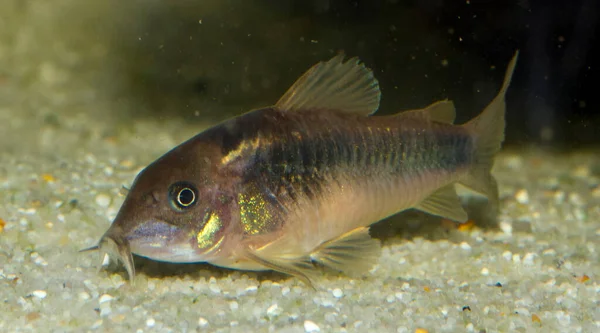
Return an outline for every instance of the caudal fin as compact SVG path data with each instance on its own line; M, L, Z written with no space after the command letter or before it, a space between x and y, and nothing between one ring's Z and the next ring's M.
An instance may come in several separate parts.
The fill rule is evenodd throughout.
M474 138L475 151L474 164L468 176L459 182L475 191L487 196L489 201L494 204L497 204L498 198L498 193L497 184L490 172L493 164L494 155L499 151L504 140L505 120L505 95L510 83L517 60L518 56L518 50L510 62L507 69L502 87L497 95L481 114L463 125L472 134Z

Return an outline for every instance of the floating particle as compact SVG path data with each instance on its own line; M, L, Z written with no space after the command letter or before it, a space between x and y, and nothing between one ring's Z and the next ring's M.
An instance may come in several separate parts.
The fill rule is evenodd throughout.
M590 279L589 276L588 276L584 274L584 275L577 277L576 278L577 281L581 283L583 283L589 280Z
M532 314L531 317L532 322L534 322L541 323L541 319L540 318L537 314Z
M429 292L431 290L428 286L424 286L423 289L425 292Z
M309 333L312 332L318 332L320 331L320 327L315 323L309 320L305 320L307 321L304 321L304 326L305 332Z
M36 290L31 293L32 297L33 296L40 299L43 299L47 297L47 292L44 290Z

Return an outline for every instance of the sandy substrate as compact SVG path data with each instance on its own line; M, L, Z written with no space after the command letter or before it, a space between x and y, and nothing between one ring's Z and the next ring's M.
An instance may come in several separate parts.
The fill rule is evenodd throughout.
M316 292L295 279L278 274L233 271L202 264L185 265L167 264L136 258L138 275L132 285L121 267L98 270L103 260L94 253L78 253L80 249L94 245L117 213L124 197L119 194L122 186L129 186L140 169L180 142L211 124L168 116L132 117L135 104L124 95L114 97L120 82L113 80L115 73L103 70L115 62L100 39L66 38L75 30L52 16L46 1L31 1L31 11L21 16L21 1L8 1L1 7L4 18L0 38L0 332L68 332L96 331L117 332L450 332L600 332L600 156L592 150L555 155L537 150L507 150L498 157L495 170L501 193L500 213L496 223L486 217L486 204L476 200L464 200L473 222L462 226L410 212L376 225L372 233L384 241L383 254L377 266L362 279L327 273L316 281ZM78 19L85 23L93 13L93 7Z
M496 165L502 199L500 216L496 225L475 218L474 225L462 226L409 213L381 223L373 233L384 240L384 250L378 266L362 279L325 273L314 291L297 280L273 273L251 273L220 269L205 265L163 264L137 258L138 275L133 285L126 281L123 269L97 271L102 259L93 253L77 253L81 249L95 244L114 217L124 197L118 194L122 185L129 185L141 167L199 129L179 122L149 121L137 122L130 131L111 133L109 123L57 118L50 124L42 124L45 120L23 118L19 104L0 109L0 128L6 148L0 151L0 219L0 331L216 331L228 332L269 331L281 332L326 331L416 332L420 328L433 332L481 331L490 332L593 332L600 328L599 246L600 242L600 159L591 153L581 152L556 156L534 151L501 153ZM474 217L486 206L470 200Z

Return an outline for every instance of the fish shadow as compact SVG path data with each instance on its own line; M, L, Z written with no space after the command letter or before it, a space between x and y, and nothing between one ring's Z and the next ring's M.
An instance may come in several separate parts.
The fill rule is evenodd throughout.
M423 238L430 241L448 240L449 242L459 243L470 237L469 233L458 230L460 223L456 222L440 217L431 215L417 210L412 209L394 215L371 226L370 232L371 236L380 240L384 245L397 244L416 238ZM494 230L499 230L497 216L498 209L489 204L485 198L472 196L465 198L461 198L463 207L468 215L468 219L467 223L472 223L473 227L481 229L485 231Z
M241 279L244 275L250 279L257 280L260 284L264 281L270 281L280 283L294 278L288 275L274 271L244 271L215 266L205 262L193 263L178 263L162 262L134 255L136 270L137 274L142 274L149 278L155 278L159 279L166 278L182 278L186 277L195 280L205 279L207 281L211 278L219 279L230 278L234 280Z

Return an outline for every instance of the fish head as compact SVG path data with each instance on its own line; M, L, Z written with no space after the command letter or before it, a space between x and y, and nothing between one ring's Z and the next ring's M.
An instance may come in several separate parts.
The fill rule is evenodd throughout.
M211 154L211 149L202 149L201 145L185 144L176 148L148 166L138 174L117 215L110 227L102 237L97 248L120 260L127 270L131 280L135 274L132 253L155 260L170 262L198 262L207 261L207 255L217 249L223 238L223 221L221 211L226 211L228 199L219 189L219 183L211 175L215 168Z

